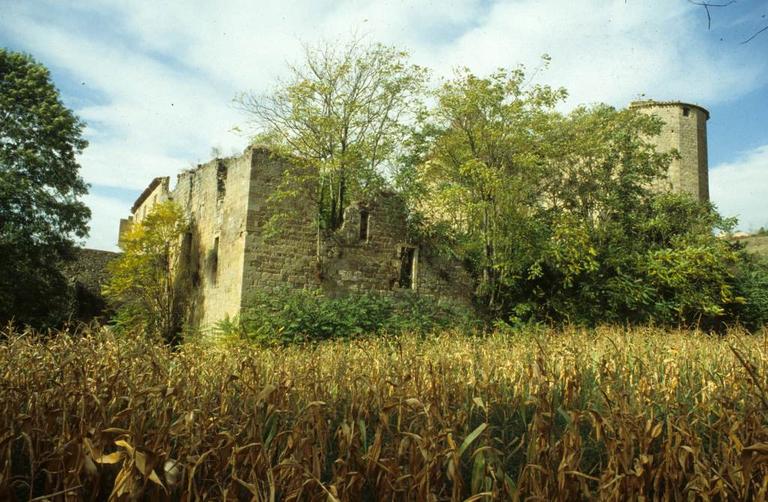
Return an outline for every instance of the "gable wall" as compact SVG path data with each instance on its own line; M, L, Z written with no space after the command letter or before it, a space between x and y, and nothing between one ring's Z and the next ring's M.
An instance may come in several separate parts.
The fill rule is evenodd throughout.
M190 309L190 321L197 326L209 326L220 320L237 315L240 311L248 193L250 181L250 155L238 157L213 160L193 170L180 174L172 197L185 211L190 219L190 232L185 238L182 265L189 293Z

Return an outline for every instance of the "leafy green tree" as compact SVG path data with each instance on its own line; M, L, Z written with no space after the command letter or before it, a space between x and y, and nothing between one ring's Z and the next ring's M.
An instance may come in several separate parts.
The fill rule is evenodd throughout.
M733 320L733 313L744 300L736 291L734 272L740 264L739 252L727 240L716 237L715 232L727 230L733 222L721 218L711 205L701 203L686 194L651 194L650 200L622 216L617 214L611 222L585 233L586 237L583 241L556 242L558 246L588 256L592 266L575 271L563 267L551 256L559 252L556 247L544 256L541 275L533 278L527 286L538 300L543 314L550 319L589 323L604 322L652 322L664 324L716 327L723 321Z
M255 141L288 156L305 169L300 177L312 176L311 184L316 188L312 195L317 207L318 259L320 255L320 232L325 229L337 229L342 223L344 209L350 200L364 199L385 182L381 172L391 161L406 133L405 120L420 106L419 102L427 74L425 69L408 63L408 53L381 44L365 45L356 40L341 48L329 45L306 49L303 64L290 67L290 79L280 83L273 93L266 95L247 93L237 96L236 101L260 130ZM295 187L307 180L287 177L288 182ZM290 196L296 191L287 187L278 194Z
M654 189L675 154L659 154L647 139L659 133L662 124L657 118L643 115L631 110L616 110L604 104L591 107L581 107L551 123L545 161L548 166L539 184L543 205L536 216L544 235L538 258L510 294L526 307L525 311L543 319L584 323L611 322L653 322L669 324L697 324L713 327L731 316L734 307L744 300L735 293L733 272L739 261L736 251L727 241L716 237L716 233L729 230L734 222L720 217L713 207L681 194L662 193Z
M444 83L435 93L437 105L422 122L419 141L428 143L417 160L422 162L414 179L423 189L417 190L421 208L433 225L442 222L453 231L455 239L462 243L464 256L470 260L480 276L480 294L492 310L499 307L500 291L518 278L520 271L520 255L527 253L526 237L534 234L530 212L540 201L538 183L541 178L543 140L553 113L553 107L565 97L565 90L536 85L528 85L523 67L512 70L500 70L485 78L477 77L466 69L458 71L456 77Z
M428 226L440 228L456 242L459 254L473 265L479 285L478 292L494 317L587 323L610 322L648 322L714 325L732 317L744 299L738 293L734 271L740 262L737 251L725 240L715 237L716 231L727 231L733 223L720 217L714 208L683 195L663 194L654 189L676 153L660 154L649 139L660 132L662 123L655 117L603 105L580 107L565 116L553 109L565 96L564 90L528 84L523 68L502 70L482 79L465 70L436 91L436 106L413 133L404 194L413 194Z
M540 203L536 218L542 230L538 257L530 265L514 296L533 299L543 317L576 321L588 321L596 317L610 318L612 314L603 292L603 286L616 270L625 270L624 258L641 251L649 244L639 236L637 214L640 209L649 207L654 196L653 185L664 173L671 160L671 154L659 154L647 139L659 133L661 124L655 117L640 114L632 110L617 110L603 104L591 107L579 107L568 115L553 117L546 138L542 161L546 166L538 183Z
M122 255L108 265L111 278L104 289L104 295L117 307L116 323L119 328L160 337L165 341L174 344L178 342L184 319L184 292L181 269L188 223L182 209L172 200L155 205L144 219L134 224L121 240Z
M46 68L27 55L0 48L0 256L0 323L11 319L39 327L51 326L62 320L67 292L66 282L59 271L61 261L70 257L74 239L87 236L90 211L79 198L87 193L87 185L81 177L76 157L88 144L82 137L83 123L64 106Z

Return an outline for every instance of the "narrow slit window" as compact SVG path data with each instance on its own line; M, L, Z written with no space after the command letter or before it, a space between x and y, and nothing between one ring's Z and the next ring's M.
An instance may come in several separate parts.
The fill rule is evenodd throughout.
M369 238L369 227L370 215L367 210L360 210L360 216L359 239L360 241L367 242Z
M690 112L690 108L686 107L684 107L683 110L683 116L689 116Z
M219 241L219 237L215 237L213 247L210 253L210 275L212 283L216 284L217 280L218 270L218 257Z
M405 289L414 289L415 250L415 248L411 247L404 247L401 248L400 255L400 268L399 287Z

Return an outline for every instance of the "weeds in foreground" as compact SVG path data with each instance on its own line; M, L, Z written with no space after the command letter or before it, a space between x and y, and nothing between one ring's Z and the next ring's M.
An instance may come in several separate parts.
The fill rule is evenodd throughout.
M28 499L45 496L51 499L178 500L480 500L533 498L547 500L659 498L667 500L714 499L763 500L768 489L768 337L731 333L721 339L696 333L645 329L604 328L591 330L469 337L451 332L425 339L406 336L289 347L185 345L175 352L138 337L117 337L105 329L43 339L30 334L8 333L0 345L0 499Z

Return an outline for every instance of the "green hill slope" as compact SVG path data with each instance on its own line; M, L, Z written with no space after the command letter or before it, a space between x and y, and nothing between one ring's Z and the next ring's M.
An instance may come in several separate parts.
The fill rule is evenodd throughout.
M746 249L752 252L759 254L763 256L768 257L768 235L756 235L739 239L737 241L746 244Z

